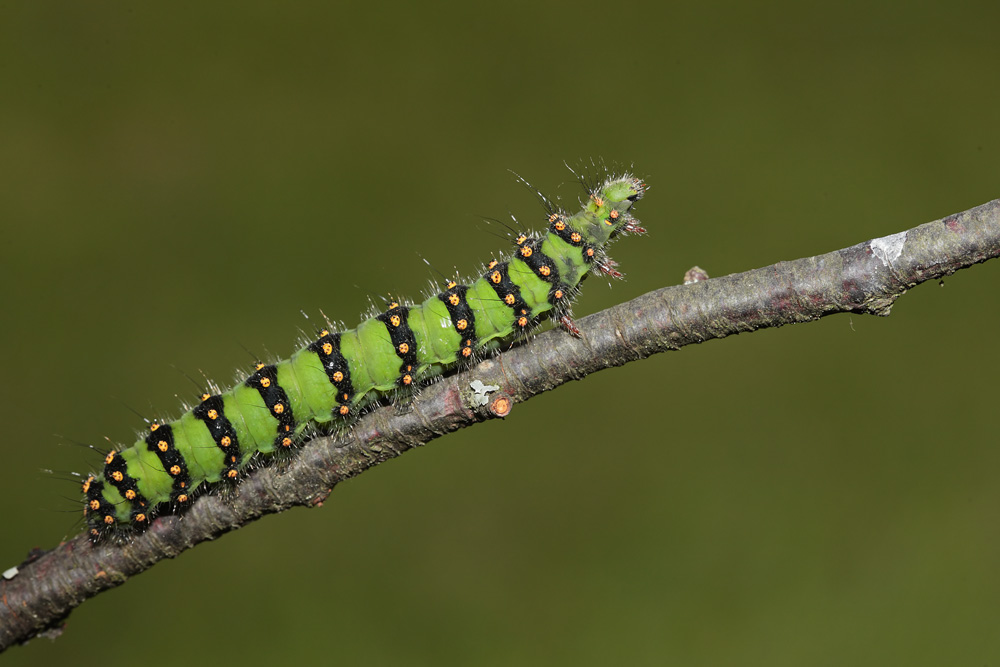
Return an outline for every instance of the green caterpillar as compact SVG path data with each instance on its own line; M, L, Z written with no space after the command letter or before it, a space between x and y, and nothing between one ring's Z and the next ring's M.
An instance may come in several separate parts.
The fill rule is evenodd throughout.
M570 300L590 270L620 277L604 249L617 234L645 232L628 211L644 193L647 185L627 174L588 189L589 198L582 210L570 217L539 193L548 211L548 231L539 236L518 235L514 253L504 261L490 261L483 275L469 284L448 281L445 290L411 306L392 303L386 311L362 322L355 329L334 333L326 330L288 359L275 364L258 364L255 371L241 384L222 394L203 394L200 404L172 423L151 423L148 434L129 448L108 452L102 473L89 475L84 482L85 514L91 539L96 541L124 527L144 527L159 511L186 506L204 485L237 479L254 456L292 448L309 428L349 423L365 406L403 388L410 388L529 331L546 312L574 335L580 335L569 316Z

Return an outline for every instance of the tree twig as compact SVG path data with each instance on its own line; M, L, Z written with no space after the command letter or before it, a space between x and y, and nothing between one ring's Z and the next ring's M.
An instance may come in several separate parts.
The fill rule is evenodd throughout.
M319 507L338 483L449 432L510 412L511 406L568 381L664 351L733 334L813 320L839 311L886 316L896 299L912 287L1000 255L1000 199L903 232L828 253L692 284L663 288L578 321L583 338L575 338L560 330L547 331L524 344L424 389L405 412L386 405L364 416L350 431L339 436L312 439L291 462L257 469L230 495L204 495L183 515L161 517L127 545L103 544L94 546L82 535L47 552L34 552L20 567L8 571L0 583L0 651L43 633L58 634L68 613L86 599L122 583L156 563L259 518L298 505Z

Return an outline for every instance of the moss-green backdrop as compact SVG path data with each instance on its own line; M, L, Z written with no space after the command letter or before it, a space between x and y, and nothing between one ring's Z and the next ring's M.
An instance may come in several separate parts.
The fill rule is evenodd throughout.
M375 294L418 295L432 276L421 256L444 272L473 270L502 244L480 220L508 213L541 225L540 209L507 169L572 202L579 192L562 162L596 158L631 164L653 187L637 211L651 234L616 245L628 282L589 281L576 310L582 315L679 280L693 263L720 275L827 251L898 231L1000 197L999 4L981 3L681 3L650 0L630 3L207 3L11 2L0 8L0 342L4 360L0 565L14 565L34 546L50 547L77 530L78 492L62 471L87 471L96 457L71 443L130 442L142 414L171 415L195 389L184 375L229 381L257 355L285 356L322 311L353 324ZM323 509L280 514L184 554L79 607L59 641L37 640L4 656L8 665L340 664L345 665L975 665L1000 662L1000 535L996 398L999 261L914 290L884 319L845 316L710 343L599 374L517 407L511 417L450 436L340 486Z

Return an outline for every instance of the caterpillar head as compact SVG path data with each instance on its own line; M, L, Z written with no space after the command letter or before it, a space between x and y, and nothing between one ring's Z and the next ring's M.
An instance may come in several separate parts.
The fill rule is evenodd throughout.
M626 174L619 177L609 178L599 187L592 191L584 209L590 220L586 230L582 230L595 244L602 245L615 235L625 232L641 233L645 230L639 226L629 212L633 204L643 196L647 188L646 184L639 179Z

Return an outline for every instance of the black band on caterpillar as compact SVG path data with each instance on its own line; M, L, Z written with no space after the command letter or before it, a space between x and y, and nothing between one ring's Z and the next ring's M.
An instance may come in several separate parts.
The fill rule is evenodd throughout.
M456 360L471 359L476 342L476 334L475 315L466 298L469 287L452 281L447 284L447 290L438 294L438 298L443 302L448 311L454 329L462 338L456 357Z
M278 422L276 430L277 436L274 441L275 446L282 447L289 447L292 443L292 437L296 424L291 404L285 390L278 384L277 373L277 367L273 365L258 364L256 371L245 381L246 385L257 390L266 407Z
M125 459L113 450L105 457L105 479L108 484L116 488L121 496L131 504L133 516L145 513L148 507L147 499L139 492L137 480L130 475Z
M241 460L238 434L226 416L224 409L224 401L220 395L212 395L204 394L202 398L202 402L191 411L195 417L204 422L209 431L212 440L223 454L223 462L222 477L228 479L236 479Z
M394 302L386 312L375 317L386 326L395 353L401 361L397 382L398 386L411 386L415 380L413 376L417 364L416 341L413 332L408 325L407 320L409 309Z
M533 320L530 308L522 297L519 288L510 278L508 262L492 263L491 269L486 274L487 281L501 301L510 308L514 316L515 331L526 331L531 325Z
M559 271L554 259L546 255L541 249L542 243L540 239L527 239L521 243L515 257L525 263L542 280L549 283L555 283L559 281Z
M347 417L350 413L350 405L355 393L352 383L349 366L340 349L341 337L340 333L332 334L325 329L318 340L310 344L307 349L318 356L327 377L330 382L336 390L335 397L336 404L333 409L336 416Z
M186 462L183 456L174 445L172 425L155 423L150 426L150 433L146 436L144 441L148 450L154 453L158 458L162 466L162 470L172 479L172 490L171 499L185 502L190 483L190 478Z

